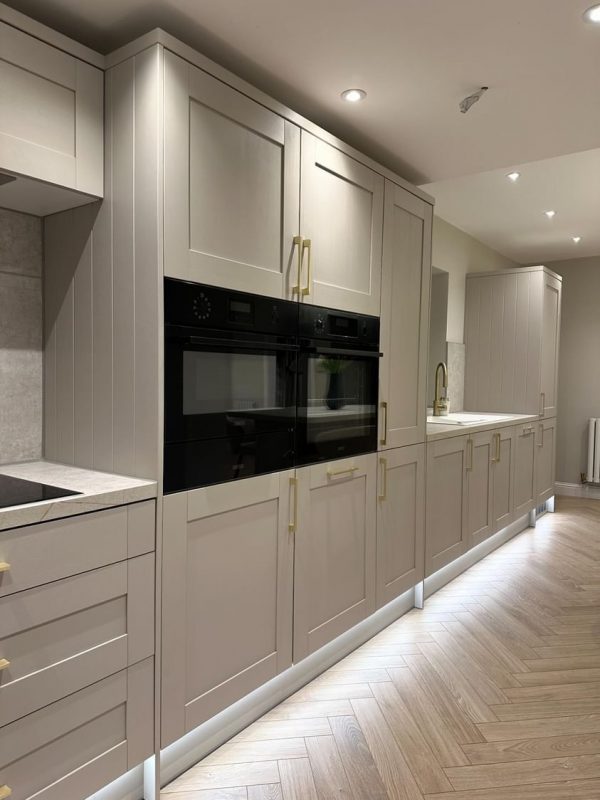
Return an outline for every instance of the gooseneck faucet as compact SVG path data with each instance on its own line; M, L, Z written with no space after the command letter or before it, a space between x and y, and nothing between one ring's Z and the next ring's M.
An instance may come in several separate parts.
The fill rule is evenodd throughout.
M441 396L442 388L447 389L448 385L448 372L446 364L443 362L439 362L436 368L435 377L435 396L433 406L433 416L444 416L448 414L448 403L447 398ZM440 373L442 376L442 382L440 387Z

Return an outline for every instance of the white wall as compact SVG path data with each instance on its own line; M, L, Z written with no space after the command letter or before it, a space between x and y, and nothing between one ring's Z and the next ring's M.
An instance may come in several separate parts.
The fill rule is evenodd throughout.
M449 273L447 326L447 341L460 343L464 342L465 276L470 272L492 271L520 266L520 265L506 258L469 235L434 215L433 227L432 258L433 266Z
M557 436L557 481L579 484L581 472L587 469L587 426L590 417L600 417L600 256L545 264L563 277L559 366L558 427Z

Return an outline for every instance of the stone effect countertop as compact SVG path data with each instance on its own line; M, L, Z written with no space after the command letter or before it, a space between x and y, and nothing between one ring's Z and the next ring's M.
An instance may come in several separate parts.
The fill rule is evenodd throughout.
M32 481L44 483L73 491L81 492L81 494L23 505L0 508L0 530L19 527L155 498L157 494L157 482L74 467L46 461L35 461L23 463L0 465L0 473Z
M504 414L492 415L485 412L485 415L489 417L496 416L496 419L487 420L483 423L463 425L445 425L441 423L427 423L426 428L426 434L427 442L430 442L483 431L493 430L514 425L535 423L541 421L540 415L528 415L518 414L510 415ZM459 412L462 413L471 413L476 417L478 412Z

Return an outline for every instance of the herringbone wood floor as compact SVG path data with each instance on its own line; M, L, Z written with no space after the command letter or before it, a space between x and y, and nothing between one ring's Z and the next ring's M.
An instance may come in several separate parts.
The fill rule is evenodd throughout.
M560 498L555 515L547 514L538 523L469 570L428 600L424 611L412 611L170 784L163 792L164 800L493 800L600 800L600 502Z

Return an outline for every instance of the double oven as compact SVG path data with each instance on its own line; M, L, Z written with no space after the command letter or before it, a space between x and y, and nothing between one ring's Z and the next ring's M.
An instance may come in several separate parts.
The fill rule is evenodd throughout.
M165 278L165 419L164 492L168 493L214 484L376 450L379 347L379 322L377 318Z

